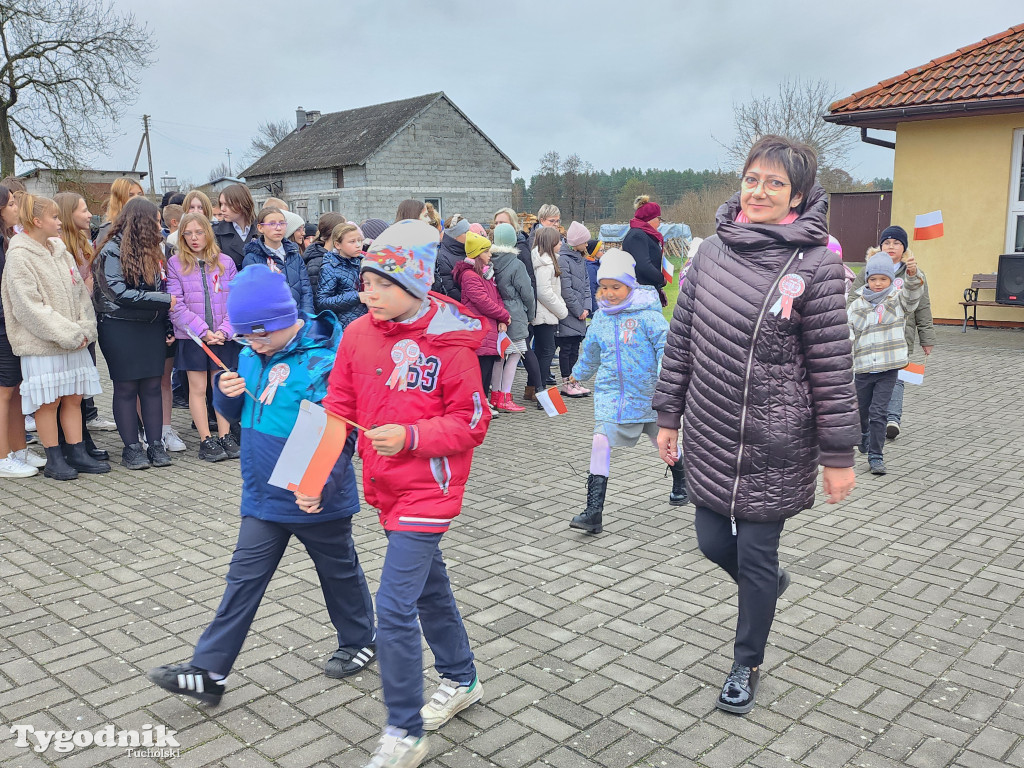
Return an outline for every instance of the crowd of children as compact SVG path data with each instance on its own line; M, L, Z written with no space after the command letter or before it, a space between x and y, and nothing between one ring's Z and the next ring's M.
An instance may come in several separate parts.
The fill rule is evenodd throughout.
M94 240L85 199L63 192L54 201L29 194L14 181L0 189L2 304L0 332L0 476L18 478L38 473L60 480L112 470L87 428L99 417L83 401L101 392L94 349L98 341L112 379L114 424L123 443L121 463L130 470L171 466L168 452L185 448L170 424L171 369L179 376L198 438L198 458L211 462L241 458L241 524L222 602L188 663L157 667L148 677L165 689L217 703L269 582L292 535L303 543L315 564L339 646L326 665L326 675L345 678L379 658L388 721L369 766L417 766L427 755L425 734L483 696L473 657L442 559L440 540L461 508L473 451L498 413L522 413L511 392L519 363L527 369L526 401L553 385L569 398L587 397L593 379L595 423L584 509L568 525L590 534L602 533L612 447L633 446L646 434L673 475L668 504L689 504L683 454L653 407L669 333L662 291L627 250L604 249L578 221L561 230L559 209L546 204L528 238L511 208L498 211L487 229L456 214L443 223L430 205L404 200L392 226L377 218L357 224L336 213L325 214L313 229L273 197L258 210L247 188L235 184L222 191L216 205L196 189L157 209L134 180L115 182L106 221ZM882 454L897 372L908 362L906 323L925 293L924 280L905 245L897 260L890 249L872 256L847 301L861 429L860 451L868 454L870 472L886 474ZM373 426L351 434L320 496L278 489L267 482L305 399L350 423ZM358 443L366 501L378 510L389 543L374 607L352 540L351 519L360 506L351 462ZM433 652L441 685L426 703L422 699L420 631ZM635 228L652 248L661 209L639 198ZM22 416L32 414L46 459L28 450ZM752 707L757 665L741 681ZM774 194L755 178L748 196ZM560 383L551 373L557 349Z

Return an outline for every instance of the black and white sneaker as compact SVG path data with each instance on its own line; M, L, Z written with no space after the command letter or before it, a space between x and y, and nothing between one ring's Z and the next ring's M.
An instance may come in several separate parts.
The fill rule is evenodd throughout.
M216 462L228 459L229 457L217 439L212 436L209 436L201 441L198 451L198 455L199 459L210 462Z
M376 656L376 645L372 643L362 648L348 647L340 647L327 662L325 668L325 675L332 678L344 678L358 673L371 663Z
M232 459L236 459L240 457L240 445L233 433L230 433L217 439L225 453L227 458Z
M224 681L216 681L212 679L207 671L189 664L163 665L152 669L147 674L148 679L160 687L171 692L189 696L211 705L218 705L225 690Z

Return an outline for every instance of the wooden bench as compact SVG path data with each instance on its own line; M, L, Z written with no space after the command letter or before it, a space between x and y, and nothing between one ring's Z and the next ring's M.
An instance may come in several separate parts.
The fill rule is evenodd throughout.
M963 333L966 333L969 319L973 321L974 328L978 330L977 313L977 307L995 307L1008 306L994 301L978 301L978 294L979 290L995 290L997 286L997 273L979 273L973 275L971 287L963 291L964 301L960 302L964 309ZM973 314L969 317L968 308L973 308Z

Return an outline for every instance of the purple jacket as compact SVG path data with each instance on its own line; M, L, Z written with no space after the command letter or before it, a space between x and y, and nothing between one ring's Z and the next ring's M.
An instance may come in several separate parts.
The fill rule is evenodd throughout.
M218 256L225 271L220 275L200 264L188 274L183 274L180 256L176 255L169 260L167 267L167 291L178 299L169 316L173 325L175 338L187 339L186 327L190 329L201 339L208 330L221 331L229 338L234 334L228 319L226 305L229 284L236 276L237 270L231 258L222 253ZM207 325L205 303L208 294L215 325L212 329Z

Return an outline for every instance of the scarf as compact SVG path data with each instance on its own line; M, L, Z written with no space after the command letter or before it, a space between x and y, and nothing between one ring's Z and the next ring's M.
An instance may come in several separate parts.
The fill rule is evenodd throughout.
M779 225L787 225L793 223L798 217L796 211L791 210L789 214L784 219L777 224ZM747 224L751 223L749 219L741 209L735 218L735 222L739 224Z
M652 226L648 221L644 221L637 218L632 218L629 224L630 228L640 229L650 236L656 239L661 246L664 246L664 238L659 231Z
M599 309L609 315L615 315L632 306L636 292L635 288L629 292L627 298L617 305L613 305L602 299L598 299L597 302Z
M895 285L891 284L881 291L872 291L866 284L862 290L862 297L869 302L872 306L877 308L884 299L892 293Z

